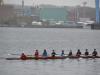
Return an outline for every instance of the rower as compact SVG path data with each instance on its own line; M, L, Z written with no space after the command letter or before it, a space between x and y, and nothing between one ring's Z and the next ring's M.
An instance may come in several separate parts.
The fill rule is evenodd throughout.
M36 56L34 57L38 57L39 55L39 54L38 50L36 50L34 55Z
M54 50L52 50L51 56L54 57L55 57L56 54Z
M76 56L80 57L81 53L79 48L76 54Z
M89 54L88 49L86 49L85 54L85 56L88 56Z
M20 57L20 59L25 60L27 59L27 57L23 52Z
M47 56L47 52L46 49L44 49L43 54L44 58L45 57Z
M68 55L68 56L72 56L72 51L71 49Z
M64 56L65 55L64 50L63 51L62 49L61 56Z
M97 56L98 53L97 52L95 48L93 52L92 51L92 56Z

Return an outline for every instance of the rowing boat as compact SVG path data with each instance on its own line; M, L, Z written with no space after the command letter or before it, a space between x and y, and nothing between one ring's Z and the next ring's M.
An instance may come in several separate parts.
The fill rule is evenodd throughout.
M8 60L28 60L37 59L35 60L41 59L45 59L43 60L48 59L64 59L68 57L66 56L58 56L52 57L50 56L46 57L40 56L42 57L34 57L30 56L25 59L17 58L5 58Z
M73 59L84 58L82 59L86 59L93 58L91 59L100 58L100 56L68 56L67 58Z
M45 60L46 59L64 59L68 58L71 59L84 58L84 59L91 58L100 58L100 56L79 56L81 57L77 56L60 56L50 57L52 56L45 57L41 56L37 57L32 56L28 56L26 59L22 59L18 57L12 58L6 58L6 60L31 60L35 59L36 60L41 59Z
M81 58L100 58L100 56L81 56Z

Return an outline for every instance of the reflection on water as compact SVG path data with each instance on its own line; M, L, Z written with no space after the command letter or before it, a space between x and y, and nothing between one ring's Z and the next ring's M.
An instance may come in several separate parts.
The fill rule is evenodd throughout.
M93 52L93 48L96 48L100 53L100 34L99 36L100 31L98 30L94 30L76 29L56 29L36 28L32 28L34 29L28 28L0 28L0 58L1 56L8 57L6 56L12 57L16 57L15 55L9 56L8 53L14 53L19 54L24 51L27 54L33 54L34 50L35 49L39 49L40 53L41 54L45 48L47 49L49 54L50 54L52 49L55 49L57 53L60 53L63 48L65 51L65 53L68 53L71 48L73 51L73 53L76 53L76 51L79 47L83 53L86 48L88 48L91 54L92 50ZM10 61L8 60L0 59L0 75L100 75L100 59L81 59L83 58L77 59L67 59L69 58L62 60L29 60L25 61L19 60ZM18 58L18 55L17 56Z
M2 62L6 62L5 63L6 64L1 66L2 68L0 69L4 71L0 72L3 74L1 75L6 75L4 74L9 75L13 74L16 75L25 75L23 74L28 75L26 74L30 75L34 75L32 74L39 75L51 75L55 74L60 75L60 74L65 75L65 74L74 75L99 75L100 73L99 71L100 67L99 68L100 62L99 64L100 60L99 59L91 59L93 60L87 59L89 60L82 59L76 60L78 59L71 60L73 59L68 59L64 60L36 60L20 61L10 61L6 60L6 61L5 60ZM95 62L93 61L95 60Z

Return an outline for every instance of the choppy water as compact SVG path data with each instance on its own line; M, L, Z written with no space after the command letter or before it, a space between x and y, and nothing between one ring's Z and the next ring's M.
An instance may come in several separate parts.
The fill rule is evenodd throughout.
M50 28L52 29L46 28L0 28L0 58L3 57L17 57L14 55L12 56L7 54L13 53L18 54L22 53L20 52L24 52L27 54L33 54L33 53L35 49L39 49L40 53L42 53L43 49L47 49L49 54L50 54L51 50L54 49L55 49L58 54L60 54L60 52L63 48L67 54L71 48L74 54L76 52L78 48L81 49L82 52L84 52L87 47L91 53L95 47L97 49L100 54L100 30L96 30L80 29L68 29L66 28L62 29ZM74 59L56 60L31 60L25 61L17 60L11 61L3 59L0 59L0 75L100 75L100 59Z

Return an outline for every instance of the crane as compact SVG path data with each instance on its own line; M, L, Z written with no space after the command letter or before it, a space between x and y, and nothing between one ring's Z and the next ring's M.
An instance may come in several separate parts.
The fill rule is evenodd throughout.
M96 23L100 23L100 17L99 6L99 0L95 0L96 10Z

